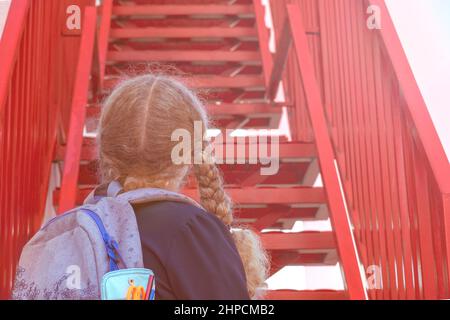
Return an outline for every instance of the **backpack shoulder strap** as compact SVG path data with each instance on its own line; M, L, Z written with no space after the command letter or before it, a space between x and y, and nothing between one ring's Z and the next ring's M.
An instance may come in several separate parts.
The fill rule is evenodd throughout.
M114 181L107 185L103 185L92 191L86 199L85 198L84 204L96 204L101 198L105 196L115 198L120 201L128 202L134 204L162 201L173 201L187 203L202 209L204 208L196 201L182 194L163 189L153 188L144 188L121 193L123 190L121 185L118 181ZM100 189L104 189L107 188L104 196L97 196L96 190Z
M108 185L107 190L107 196L110 197L117 197L123 190L122 185L117 181L113 181Z
M182 194L162 189L152 188L145 188L143 189L139 189L120 194L117 197L117 199L128 202L133 204L137 204L153 202L162 201L172 201L185 203L193 205L199 208L204 209L198 202Z

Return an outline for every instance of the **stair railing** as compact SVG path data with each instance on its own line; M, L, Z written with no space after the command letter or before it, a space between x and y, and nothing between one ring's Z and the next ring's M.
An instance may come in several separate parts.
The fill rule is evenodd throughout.
M450 258L450 166L385 4L383 0L361 0L344 2L337 0L272 0L271 5L277 42L277 49L269 90L273 96L281 80L287 97L295 103L294 113L290 117L296 138L303 141L317 137L317 122L310 113L325 113L327 134L331 139L347 202L359 255L367 272L369 297L373 299L426 299L449 298ZM378 10L381 21L381 29L367 27L371 10ZM293 17L291 5L288 10L286 4L298 6ZM285 48L291 47L293 42L295 50L287 53ZM289 29L296 32L289 36ZM311 110L311 101L315 103Z
M287 59L292 49L297 64L294 70L301 78L303 86L299 89L304 92L305 109L308 115L309 125L316 144L319 165L326 192L331 221L341 262L342 271L345 281L349 298L362 300L367 298L363 277L360 266L357 250L345 204L345 200L342 194L339 177L335 165L335 158L321 99L321 94L316 77L312 57L309 52L308 42L300 8L296 5L289 4L285 7L286 13L282 29L282 33L279 37L276 54L273 59L274 63L269 78L269 96L274 99L279 85L282 81ZM304 119L299 118L300 113L296 113L296 130L303 128ZM296 95L288 99L296 104L300 101Z
M0 299L6 299L10 297L11 288L16 269L16 264L23 246L42 224L46 205L48 186L56 137L59 128L64 128L64 121L72 97L74 68L79 44L79 37L73 36L67 37L63 35L64 27L62 19L66 11L62 0L15 0L11 3L0 45L0 215L0 251L2 255L0 262Z
M420 297L426 299L450 298L450 165L423 97L417 83L388 10L384 1L378 0L369 0L368 4L380 9L380 17L384 17L379 33L379 38L382 48L382 53L389 57L392 65L393 75L398 83L398 94L395 98L403 110L393 110L393 132L397 139L396 143L399 147L403 147L403 158L398 154L404 160L402 177L405 185L406 191L410 196L415 195L414 199L404 200L404 211L410 211L410 223L417 222L418 232L417 238L411 240L419 242L420 254L414 258L420 259L414 269L416 273L421 265L421 278L422 286L414 288L412 281L407 282L404 288L411 297L418 298L412 294L417 290ZM402 128L403 132L396 134L395 128Z

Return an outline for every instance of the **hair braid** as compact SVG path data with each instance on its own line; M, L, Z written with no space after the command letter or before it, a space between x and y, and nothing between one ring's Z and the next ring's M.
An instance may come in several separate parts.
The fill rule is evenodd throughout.
M232 207L232 203L229 197L225 192L223 188L223 180L218 168L215 164L204 163L199 165L194 165L195 174L198 182L201 202L204 208L208 211L216 215L222 222L228 226L232 224L233 220Z

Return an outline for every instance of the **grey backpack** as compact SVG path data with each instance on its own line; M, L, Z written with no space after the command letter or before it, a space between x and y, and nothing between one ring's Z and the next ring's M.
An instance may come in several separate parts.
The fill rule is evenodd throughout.
M27 243L23 249L17 270L13 291L13 299L43 299L47 300L72 299L100 299L101 295L100 285L104 275L119 268L123 269L132 268L143 268L143 259L139 232L132 204L152 202L165 200L189 203L201 207L193 200L180 194L160 189L140 189L120 194L122 188L118 182L113 182L108 186L107 197L96 196L95 189L86 199L84 205L52 219Z

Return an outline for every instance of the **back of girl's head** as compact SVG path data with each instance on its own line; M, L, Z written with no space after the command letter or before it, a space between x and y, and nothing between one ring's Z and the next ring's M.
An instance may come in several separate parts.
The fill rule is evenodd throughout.
M100 121L98 136L100 171L104 183L117 180L122 183L126 191L146 187L152 187L176 190L180 188L190 168L187 164L175 164L171 157L173 148L180 142L172 141L172 135L175 130L183 129L188 131L192 138L197 137L194 133L194 122L202 123L202 131L205 135L208 125L208 117L203 105L196 95L183 84L171 77L159 75L144 75L123 82L115 89L105 102ZM222 179L218 168L208 160L192 167L198 182L201 202L205 209L219 218L230 228L233 223L232 203L224 191ZM254 297L257 289L262 287L267 275L268 259L260 244L258 237L250 231L241 229L232 232L246 272L249 294ZM196 154L191 154L193 160Z
M139 180L156 182L165 180L169 181L180 176L180 172L186 169L182 166L175 166L171 159L171 151L177 142L171 141L171 134L177 129L187 129L193 137L194 121L200 121L206 129L207 119L203 106L197 97L183 85L169 77L148 75L137 77L124 82L115 89L105 103L100 122L99 138L100 164L101 172L104 180L109 181L117 179L124 183L126 189L128 183Z

